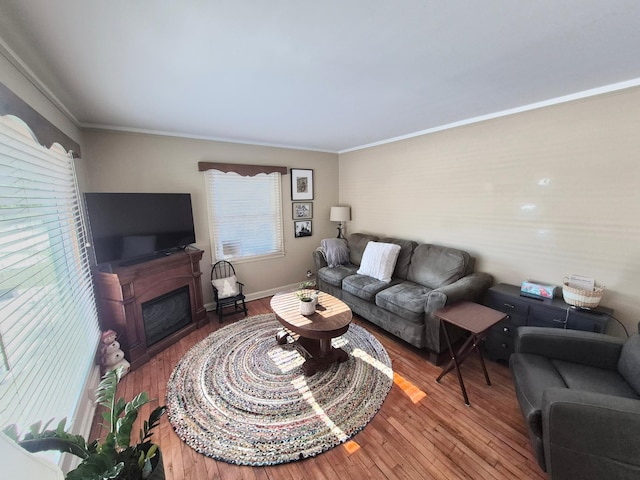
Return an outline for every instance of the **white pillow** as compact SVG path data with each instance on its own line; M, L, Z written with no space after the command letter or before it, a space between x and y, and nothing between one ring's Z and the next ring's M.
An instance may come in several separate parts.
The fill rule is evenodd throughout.
M236 276L227 277L219 279L215 279L211 281L212 285L218 290L218 298L221 299L227 298L235 296L239 293Z
M365 249L362 258L361 264L356 273L370 276L384 282L389 283L393 273L401 247L396 244L369 241Z

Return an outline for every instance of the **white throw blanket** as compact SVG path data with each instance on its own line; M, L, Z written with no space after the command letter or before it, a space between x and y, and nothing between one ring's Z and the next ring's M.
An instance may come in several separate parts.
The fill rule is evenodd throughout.
M328 265L331 268L349 263L349 251L347 243L345 239L338 238L322 239L321 241L319 249L323 254Z

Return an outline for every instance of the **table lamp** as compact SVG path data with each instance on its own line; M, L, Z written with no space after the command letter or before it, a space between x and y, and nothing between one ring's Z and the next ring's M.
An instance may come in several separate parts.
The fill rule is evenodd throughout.
M331 207L330 214L330 221L339 222L338 228L338 233L337 238L345 238L343 234L343 222L349 221L351 220L350 211L350 207L344 206L337 206Z

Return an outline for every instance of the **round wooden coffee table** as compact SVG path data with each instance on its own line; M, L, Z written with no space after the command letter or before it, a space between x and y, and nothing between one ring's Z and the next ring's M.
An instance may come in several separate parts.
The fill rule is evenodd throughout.
M270 305L279 322L283 325L284 329L276 335L279 344L287 343L290 338L307 353L308 357L302 366L306 376L314 375L318 368L336 362L345 362L348 358L348 354L341 349L334 348L331 344L331 339L341 336L348 330L352 317L352 313L349 307L342 301L324 292L320 292L315 313L307 316L300 314L299 307L300 300L295 296L295 292L276 294L271 300Z

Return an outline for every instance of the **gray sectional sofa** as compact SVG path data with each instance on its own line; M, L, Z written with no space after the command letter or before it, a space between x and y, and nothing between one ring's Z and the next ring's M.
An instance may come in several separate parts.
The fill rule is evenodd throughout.
M355 233L348 236L349 264L329 267L322 252L318 249L313 253L317 274L318 288L344 301L355 313L414 346L429 351L429 361L439 363L447 347L439 323L433 312L451 303L463 300L478 301L492 283L493 277L487 273L473 272L474 260L468 253L457 249L389 237L383 238L367 234ZM366 275L357 274L366 246L371 241L396 244L401 247L391 281L386 283Z

